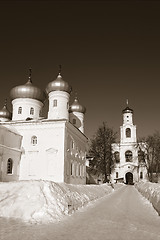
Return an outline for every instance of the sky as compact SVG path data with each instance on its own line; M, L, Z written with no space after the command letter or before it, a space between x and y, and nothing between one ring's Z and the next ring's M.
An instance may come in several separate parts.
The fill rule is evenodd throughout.
M156 131L160 131L160 13L160 1L60 1L0 1L0 81L1 85L0 92L0 109L3 105L6 97L8 100L8 108L11 109L9 94L11 89L16 86L27 82L29 74L29 68L32 68L32 80L34 85L44 90L49 82L53 80L57 77L59 70L59 64L62 64L62 78L72 86L73 91L70 98L70 103L72 103L76 92L80 103L85 106L87 110L85 116L85 134L91 139L103 121L110 127L119 133L119 128L122 123L122 111L126 106L126 99L129 99L129 107L134 110L134 123L137 127L137 137L148 136ZM44 110L44 115L47 115L48 103L46 100Z

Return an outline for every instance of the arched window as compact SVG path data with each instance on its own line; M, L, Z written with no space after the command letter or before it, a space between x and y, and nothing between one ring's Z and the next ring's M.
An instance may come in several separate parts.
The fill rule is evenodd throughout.
M115 152L114 153L114 158L116 163L119 163L120 161L119 152L117 151Z
M30 115L34 115L34 108L32 106L30 109Z
M53 107L57 107L57 99L54 99L53 102Z
M18 110L18 114L22 114L22 107L19 107Z
M37 143L37 137L36 136L32 136L31 140L31 144L35 146Z
M125 156L126 162L131 162L132 160L132 152L128 150L128 151L125 152Z
M7 162L7 174L12 174L13 166L13 161L10 157Z
M130 128L126 128L126 137L129 138L131 137L131 129Z

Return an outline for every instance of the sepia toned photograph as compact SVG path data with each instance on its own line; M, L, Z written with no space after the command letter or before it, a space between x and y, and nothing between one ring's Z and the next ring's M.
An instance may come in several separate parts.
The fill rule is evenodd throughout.
M0 0L0 154L0 240L160 240L160 1L150 0Z

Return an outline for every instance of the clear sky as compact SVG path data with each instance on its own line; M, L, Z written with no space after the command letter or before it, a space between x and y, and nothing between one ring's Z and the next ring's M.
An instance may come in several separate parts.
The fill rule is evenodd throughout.
M107 122L108 126L112 127L119 132L119 127L122 123L122 111L126 106L126 99L129 99L129 105L134 111L134 122L137 126L137 135L140 137L152 134L156 130L160 131L160 1L0 1L0 81L1 85L0 92L0 107L3 107L5 98L8 98L8 106L11 111L11 106L9 103L9 93L12 87L23 84L27 81L30 67L32 68L32 79L34 84L44 90L48 83L56 78L61 63L62 67L62 77L73 87L73 92L71 96L71 104L73 100L76 91L80 102L87 108L85 119L85 132L88 137L92 137L96 130L101 125L103 121ZM45 115L47 108L47 100L44 112Z

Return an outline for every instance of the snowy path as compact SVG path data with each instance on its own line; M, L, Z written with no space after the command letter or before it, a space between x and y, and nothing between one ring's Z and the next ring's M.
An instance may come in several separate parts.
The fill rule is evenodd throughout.
M133 186L124 186L124 187L88 206L78 211L70 217L66 217L62 222L45 225L33 225L29 226L15 221L7 221L3 219L0 219L0 240L5 240L68 240L106 240L160 240L160 218L158 215L148 202L148 201L143 198Z

